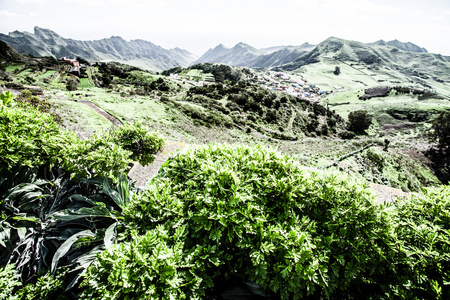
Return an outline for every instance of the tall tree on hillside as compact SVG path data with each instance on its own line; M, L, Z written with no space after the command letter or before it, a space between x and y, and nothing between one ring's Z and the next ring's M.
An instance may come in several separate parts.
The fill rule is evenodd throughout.
M339 66L336 66L334 71L333 72L334 75L339 75L341 73L340 68Z
M448 184L450 181L450 112L449 111L445 112L441 112L431 123L431 129L428 134L430 141L435 142L437 147L432 147L427 151L427 155L433 162L433 167L436 175L444 184Z
M372 122L372 116L365 110L356 110L358 111L353 111L349 113L348 120L348 127L347 125L348 130L352 131L358 134L364 134L365 132L370 126Z
M431 130L429 134L431 141L437 142L438 148L445 150L450 150L450 112L441 112L431 123Z

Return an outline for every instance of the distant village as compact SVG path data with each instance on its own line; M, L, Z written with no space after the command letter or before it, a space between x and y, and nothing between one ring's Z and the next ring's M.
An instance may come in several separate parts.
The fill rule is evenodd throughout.
M275 91L280 91L299 98L309 100L313 102L319 102L321 96L331 92L321 90L314 84L308 84L307 80L302 78L301 80L293 79L290 75L280 72L270 71L266 71L263 76L258 76L258 79L253 79L253 81L262 85L268 89Z
M321 96L331 93L331 91L320 90L315 84L309 84L306 79L297 80L292 78L291 76L285 73L272 71L267 71L262 74L258 74L256 77L249 80L261 85L270 90L282 92L290 95L316 103L320 101ZM214 83L214 81L208 80L203 81L198 78L193 78L175 73L170 74L170 78L176 80L181 80L186 83L201 87L207 85ZM334 87L337 89L342 89L339 87Z

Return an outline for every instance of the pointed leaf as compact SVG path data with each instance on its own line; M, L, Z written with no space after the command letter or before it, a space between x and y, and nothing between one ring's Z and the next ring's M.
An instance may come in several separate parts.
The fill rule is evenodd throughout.
M79 265L70 271L71 272L77 272L78 270L82 270L80 274L77 274L67 287L65 291L67 291L77 284L81 277L83 276L87 269L97 257L98 254L104 251L104 249L103 245L101 245L94 248L90 251L89 252L78 257L76 259L73 264L77 264Z
M70 249L73 244L81 238L88 237L94 237L95 235L92 231L88 230L84 230L75 234L65 241L58 249L55 253L55 254L52 261L51 268L51 273L55 275L57 265L60 258L64 256Z
M108 180L106 177L103 182L103 192L112 198L113 201L121 208L123 208L124 202L122 199L120 194L115 190L111 187L109 178Z
M20 240L24 240L26 235L27 229L26 227L19 227L18 229L17 227L17 232Z
M92 207L84 207L77 210L69 209L68 209L54 213L51 217L52 217L58 220L62 220L67 221L74 220L82 218L105 217L112 217L112 216L109 211L105 206L103 203L99 205Z
M111 247L116 238L117 234L115 231L116 226L117 228L118 222L111 224L105 232L104 241L105 248L109 251L110 251L110 247Z

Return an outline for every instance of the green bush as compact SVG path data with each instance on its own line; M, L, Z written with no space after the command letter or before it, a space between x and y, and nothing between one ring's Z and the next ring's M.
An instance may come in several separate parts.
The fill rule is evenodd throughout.
M73 133L64 131L54 122L53 117L34 108L29 106L24 107L4 106L0 106L0 169L7 169L18 164L31 166L33 165L54 164L62 161L62 153L67 146L76 142L77 139Z
M392 241L392 230L388 212L375 203L372 195L361 182L356 182L345 176L331 173L311 172L299 167L294 161L271 150L265 150L260 147L245 147L209 146L176 156L163 166L158 177L152 181L143 196L137 198L125 211L126 221L130 227L138 229L143 236L163 225L171 237L181 227L184 232L183 244L172 243L172 247L183 247L178 262L190 262L190 271L187 282L198 275L202 284L189 292L211 298L214 290L225 282L236 280L255 282L269 295L286 299L298 299L309 295L318 297L358 294L358 289L381 277L390 268L388 246ZM143 297L144 292L138 276L122 276L122 287L113 283L115 279L109 270L121 270L122 274L129 265L133 270L136 263L118 258L138 256L127 254L129 250L121 248L117 254L104 253L99 265L89 272L86 280L88 287L87 295L97 295L109 285L113 285L118 297L125 297L131 291L141 291L136 297ZM153 269L140 267L139 278L154 278ZM132 241L128 249L143 248L133 243L140 240L133 234L124 239ZM151 247L138 255L151 258L155 249ZM171 295L162 290L154 297L167 298ZM184 268L176 265L171 274L182 272ZM161 264L156 257L146 264L157 265Z
M194 266L187 256L183 253L185 232L183 225L175 230L169 226L158 225L155 229L148 231L143 235L132 234L132 241L114 245L109 251L105 251L98 257L98 261L89 268L82 286L86 288L81 295L81 299L152 299L156 300L163 299L201 299L202 293L200 287L201 279L191 270Z
M109 134L95 135L89 139L81 141L73 132L63 130L54 120L52 116L40 110L40 105L18 99L20 106L12 99L10 94L3 93L2 100L9 105L0 105L0 173L17 165L36 166L46 165L50 167L57 166L82 176L100 176L114 178L118 178L121 172L125 172L129 170L135 159L145 165L154 161L154 156L162 147L164 143L162 139L155 134L148 133L140 124L126 125ZM31 96L26 92L23 97Z
M1 267L0 265L0 300L15 300L19 298L17 296L13 296L13 292L15 288L21 286L22 284L19 279L19 276L15 270L15 264L8 264Z
M348 127L347 125L348 130L352 131L358 134L364 134L365 130L369 128L372 122L372 116L365 110L356 110L358 111L353 111L349 113L348 118Z
M126 172L131 168L133 161L130 157L132 156L132 152L123 148L118 144L113 141L109 140L108 136L98 135L94 135L90 138L82 141L80 140L67 146L63 151L63 168L70 171L85 177L89 177L102 176L112 178L118 178L121 172Z
M441 112L431 123L431 130L429 134L430 141L437 142L438 148L445 150L450 151L450 112Z
M127 124L120 127L111 134L113 142L117 143L124 149L132 152L131 159L138 161L141 165L145 166L153 162L155 158L154 155L161 150L164 145L164 140L154 133L151 133L144 129L140 123L136 123L132 124Z
M356 136L354 132L345 130L340 132L339 132L338 136L342 139L346 140L351 139L352 139Z
M408 299L412 296L416 299L450 299L450 293L450 190L450 185L439 188L427 188L421 193L414 194L407 198L395 202L396 214L394 221L397 225L395 229L400 247L395 259L396 265L396 272L392 279L389 288L389 298Z

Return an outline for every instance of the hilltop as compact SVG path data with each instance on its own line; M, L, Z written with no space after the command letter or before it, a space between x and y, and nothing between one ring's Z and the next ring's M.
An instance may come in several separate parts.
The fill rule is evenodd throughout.
M212 49L209 50L196 61L196 63L202 63L206 62L213 63L222 63L234 66L240 66L254 68L268 68L282 65L290 62L307 52L313 49L316 46L306 43L300 46L277 46L261 49L257 49L245 43L237 43L233 48L228 48L221 44Z
M418 52L406 50L420 48L409 43L405 44L399 42L367 44L355 41L350 41L332 37L319 44L311 51L299 57L293 61L280 67L283 70L309 74L320 84L325 84L329 87L336 85L347 88L355 89L380 85L409 85L424 89L432 89L444 95L450 94L446 84L450 83L450 57L428 53L422 50ZM340 67L342 75L334 76L333 72L336 67Z

